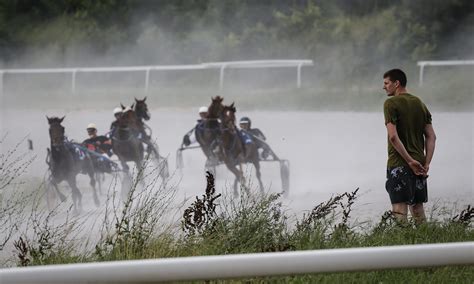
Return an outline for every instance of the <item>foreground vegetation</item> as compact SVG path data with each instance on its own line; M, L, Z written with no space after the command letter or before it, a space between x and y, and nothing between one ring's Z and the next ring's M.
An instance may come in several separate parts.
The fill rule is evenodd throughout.
M94 244L94 249L86 251L78 249L78 242L82 242L77 236L83 222L71 218L59 223L51 221L60 212L56 209L42 212L39 199L35 204L24 231L20 235L10 234L15 250L15 265L23 266L85 262L189 256L268 252L359 247L473 241L474 237L472 223L474 209L469 206L454 216L440 208L436 209L428 223L417 226L413 223L398 224L388 211L376 224L360 223L354 224L350 222L351 210L358 197L358 189L352 192L336 195L315 207L301 218L296 219L288 214L282 204L280 194L255 194L243 191L240 198L232 198L230 194L217 194L214 185L214 179L211 174L207 174L207 186L204 194L198 197L184 210L180 209L179 227L164 217L168 211L174 210L170 204L173 197L173 191L157 184L153 176L157 173L152 171L147 174L140 171L136 176L153 179L144 184L142 180L135 178L123 204L114 193L109 200L112 207L107 209L114 214L105 214L101 239ZM355 282L377 282L400 283L408 282L459 283L470 283L474 277L474 266L466 266L389 270L369 272L329 273L280 277L255 278L243 280L228 280L232 282L254 282L297 283L320 282L326 283Z

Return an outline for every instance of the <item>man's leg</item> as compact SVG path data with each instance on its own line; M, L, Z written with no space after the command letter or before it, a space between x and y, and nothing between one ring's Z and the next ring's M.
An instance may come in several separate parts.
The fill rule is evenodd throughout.
M392 204L392 212L396 219L401 223L407 223L408 205L405 203L396 203Z
M421 224L425 222L426 220L423 203L420 203L409 206L412 217L415 219L415 223L417 224Z

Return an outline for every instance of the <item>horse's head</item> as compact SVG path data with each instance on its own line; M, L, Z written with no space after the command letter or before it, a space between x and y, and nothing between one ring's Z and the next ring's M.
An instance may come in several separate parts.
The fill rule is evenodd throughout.
M118 119L118 124L120 128L128 128L126 127L137 128L138 126L138 119L135 111L132 108L134 107L126 107L122 105L122 114Z
M135 106L134 110L138 118L138 119L142 119L142 118L147 121L150 119L150 113L149 113L147 105L145 101L146 101L146 97L142 100L140 100L135 98Z
M219 96L214 97L216 98L211 97L212 101L210 106L208 108L208 118L211 119L215 119L219 118L222 114L224 107L223 103L223 98Z
M50 118L46 116L49 126L49 131L51 142L51 147L60 146L64 144L64 136L65 130L63 126L61 124L65 117L60 118L56 117L52 117Z
M236 109L234 105L234 103L233 103L229 106L224 106L223 109L221 121L223 127L232 131L236 129L235 122L235 117Z

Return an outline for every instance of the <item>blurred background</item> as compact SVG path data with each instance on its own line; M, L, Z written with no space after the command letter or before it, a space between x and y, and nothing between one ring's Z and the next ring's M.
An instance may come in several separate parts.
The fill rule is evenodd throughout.
M421 87L418 61L474 60L474 0L359 0L293 1L207 0L103 0L0 0L0 67L1 72L0 131L9 135L0 146L5 153L25 137L32 140L37 158L31 166L28 175L41 180L47 169L45 162L46 149L49 145L47 121L44 116L66 116L64 123L68 137L79 142L86 138L86 125L92 122L98 125L99 134L106 133L113 119L112 110L121 103L128 105L146 96L152 117L148 123L163 155L169 158L171 168L175 169L176 152L184 134L194 126L198 107L209 104L211 96L224 95L226 105L235 102L238 117L249 116L268 138L268 143L278 155L291 162L291 185L289 206L299 213L339 192L351 191L360 186L363 197L357 214L376 218L390 206L385 190L386 138L382 109L386 95L382 88L382 73L393 68L401 68L408 74L408 89L424 101L433 114L433 122L439 138L430 177L430 201L438 200L466 203L473 201L473 65L425 66ZM301 85L297 86L297 67L225 69L224 84L220 85L220 69L150 71L148 90L145 89L146 73L142 71L104 72L76 72L73 92L71 72L31 73L33 69L174 65L197 65L209 62L267 60L312 60L313 66L301 66ZM186 197L200 194L205 184L203 169L204 155L198 150L184 152L185 170L179 181L181 194ZM279 168L267 163L263 167L264 186L274 192L280 191ZM218 171L219 191L234 180L224 167ZM12 69L28 69L26 73L7 73Z
M425 67L423 88L419 87L419 68L416 62L426 60L466 60L474 58L474 2L469 0L407 0L385 1L378 0L326 1L294 0L290 1L182 0L171 1L157 0L58 1L50 0L1 0L0 5L0 69L96 67L195 64L220 61L276 59L312 59L315 65L302 67L301 88L296 88L296 68L226 69L224 87L219 89L219 70L154 71L150 73L148 94L151 107L183 107L200 105L212 95L220 94L239 101L238 106L263 109L379 111L384 98L381 82L383 72L396 67L407 71L409 89L424 99L435 110L462 111L473 109L473 65ZM76 73L75 92L71 94L71 74L3 74L3 107L13 106L26 107L32 104L37 107L65 106L110 108L110 98L119 101L135 96L144 96L145 72L118 72Z

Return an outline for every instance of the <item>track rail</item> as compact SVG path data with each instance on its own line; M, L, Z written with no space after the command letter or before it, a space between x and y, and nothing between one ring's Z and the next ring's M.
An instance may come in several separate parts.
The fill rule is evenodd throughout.
M451 265L474 265L474 242L462 242L460 243L449 243L414 245L381 247L338 249L304 251L214 256L206 256L108 262L59 265L50 265L33 267L4 269L0 270L0 283L7 283L111 283L175 281L201 280L303 274L327 272L358 271L403 268L444 266Z

